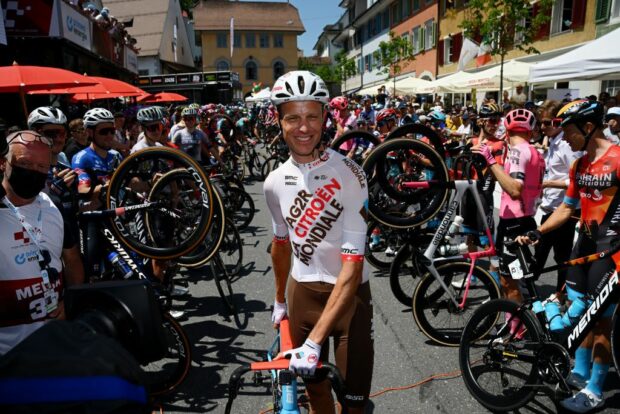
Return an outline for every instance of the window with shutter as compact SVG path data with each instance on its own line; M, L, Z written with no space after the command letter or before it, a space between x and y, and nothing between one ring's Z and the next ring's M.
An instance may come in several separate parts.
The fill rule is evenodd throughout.
M412 31L412 43L413 53L414 55L419 53L420 51L420 27L414 27Z
M540 26L538 31L534 37L534 40L538 40L543 39L549 36L550 30L550 24L552 24L548 21ZM540 6L538 3L534 3L532 7L532 16L536 16L540 10Z
M600 23L604 22L608 20L610 14L611 4L611 0L597 0L596 5L595 22Z
M438 62L439 66L443 66L445 61L444 51L444 47L449 48L449 45L445 45L446 42L449 42L449 38L447 38L443 40L439 40L437 49L438 55Z
M461 33L456 33L458 34L453 35L452 46L452 62L458 62L460 58L461 51L463 42L463 34Z
M586 0L574 0L573 5L571 30L578 30L583 28L585 23L586 5Z

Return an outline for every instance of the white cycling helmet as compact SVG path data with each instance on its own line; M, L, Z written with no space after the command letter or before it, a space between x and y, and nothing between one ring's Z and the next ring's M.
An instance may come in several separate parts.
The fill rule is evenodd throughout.
M152 107L148 107L140 109L137 114L137 118L138 122L142 124L160 121L164 118L164 114L160 107L154 106L150 106Z
M59 109L54 107L47 106L45 107L40 107L34 110L30 113L27 121L29 129L33 129L36 127L49 124L58 125L66 125L67 119L63 112Z
M102 108L93 108L86 112L83 118L83 122L85 127L95 127L99 124L108 122L113 123L114 121L114 115L109 110Z
M181 115L183 117L197 117L198 113L197 109L196 109L192 107L187 107L183 109Z
M313 73L308 71L291 71L281 76L275 83L271 92L271 100L274 105L278 106L283 103L294 101L316 101L327 105L329 101L329 92L324 82L320 77Z

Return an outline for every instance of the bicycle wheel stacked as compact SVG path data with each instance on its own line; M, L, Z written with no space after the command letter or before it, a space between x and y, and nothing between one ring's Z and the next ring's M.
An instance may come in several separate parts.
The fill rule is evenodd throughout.
M447 168L443 159L433 147L419 140L408 138L397 138L385 142L373 150L364 162L363 168L367 176L369 187L369 212L377 221L391 227L402 228L408 228L420 226L427 222L439 213L447 198L449 190L447 184L449 177Z
M142 150L128 156L117 168L111 179L106 197L106 209L121 209L125 213L112 218L112 231L115 237L137 254L153 259L168 260L177 258L196 248L206 237L214 213L213 202L213 192L209 180L199 165L192 159L181 151L160 147L155 147ZM176 189L169 185L165 186L161 185L154 191L154 186L162 175L177 169L185 170L191 178L192 192L183 193L183 198L177 197ZM148 209L139 208L146 203L151 203Z

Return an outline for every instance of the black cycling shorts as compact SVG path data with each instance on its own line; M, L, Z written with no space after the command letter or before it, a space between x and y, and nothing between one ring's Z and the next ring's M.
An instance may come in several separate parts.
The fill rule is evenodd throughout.
M495 245L497 254L500 258L500 273L502 276L511 278L507 265L502 258L504 251L504 240L507 239L511 240L517 237L537 228L536 222L533 216L510 219L499 219L495 240Z
M573 266L568 269L566 283L568 287L580 293L595 295L597 294L597 287L602 280L608 278L616 270L616 266L612 257L607 257L579 266ZM609 237L592 237L580 231L580 233L571 254L571 259L593 254L610 248L617 240Z

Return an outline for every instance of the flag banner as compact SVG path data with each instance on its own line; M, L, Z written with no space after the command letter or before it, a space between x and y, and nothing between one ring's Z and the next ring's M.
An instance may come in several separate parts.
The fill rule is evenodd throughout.
M479 50L479 45L470 39L469 38L465 38L462 44L460 56L458 64L458 70L460 71L464 70L464 69L469 62L476 58Z
M492 60L490 52L491 50L491 46L486 39L483 39L479 47L478 53L476 59L476 65L477 67L484 66L484 65Z
M234 17L231 17L230 22L230 55L231 59L233 57L234 43Z

